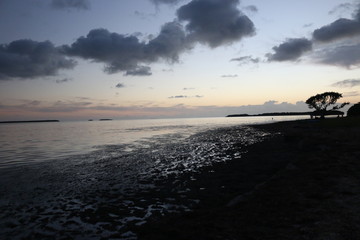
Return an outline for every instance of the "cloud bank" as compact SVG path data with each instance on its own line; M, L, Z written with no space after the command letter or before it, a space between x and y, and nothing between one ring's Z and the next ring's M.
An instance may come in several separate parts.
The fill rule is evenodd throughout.
M314 50L314 54L311 56L313 61L322 64L331 65L348 68L348 69L360 67L360 42L354 38L360 36L360 5L348 4L343 4L336 7L347 8L357 6L352 19L340 18L333 22L317 29L312 32L312 39L309 40L305 38L288 39L283 43L277 46L273 47L274 53L269 53L266 55L269 61L295 61L297 60L306 53Z
M140 75L142 76L151 75L151 68L142 64L148 64L162 60L170 62L177 62L179 58L179 54L188 48L184 31L181 25L176 22L171 22L163 25L158 36L148 42L141 42L138 37L131 35L124 35L116 33L112 33L105 29L96 29L92 30L85 36L78 38L74 43L69 46L63 46L63 51L67 54L74 57L79 57L97 62L105 63L105 72L110 74L125 71L125 75Z
M149 40L141 40L138 34L129 35L116 33L102 28L90 30L87 35L77 38L72 44L56 47L50 42L37 42L29 40L21 40L5 45L1 45L0 54L0 78L22 78L22 79L56 75L60 69L69 69L75 67L75 61L69 58L79 58L104 64L104 72L111 74L123 72L125 76L148 76L153 74L149 65L161 61L172 63L178 62L182 53L189 51L198 43L207 45L213 48L239 41L243 38L255 34L255 28L253 22L237 8L240 0L193 0L177 9L177 19L162 26L159 33ZM52 0L51 5L58 9L90 9L90 2L86 0ZM151 0L157 4L172 4L180 2L180 0ZM24 50L26 43L31 50ZM184 27L181 22L185 23Z
M294 104L286 102L268 101L263 104L253 105L231 106L213 106L209 105L199 106L188 106L183 104L179 104L170 106L123 106L115 104L106 105L89 99L74 99L74 100L50 102L43 102L30 100L17 104L9 105L5 103L0 104L0 112L3 120L14 120L14 115L10 114L21 109L21 113L27 114L30 113L38 116L49 117L62 120L65 119L88 119L90 118L108 116L112 118L147 118L182 117L223 117L230 114L257 114L269 112L297 112L308 111L307 105L301 101ZM172 98L177 99L187 98L189 96L183 95L179 95ZM18 115L19 120L24 116ZM195 97L203 97L201 96L192 96Z

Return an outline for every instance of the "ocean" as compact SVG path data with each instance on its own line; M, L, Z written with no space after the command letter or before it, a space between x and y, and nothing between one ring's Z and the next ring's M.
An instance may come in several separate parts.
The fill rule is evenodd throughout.
M150 218L176 212L189 211L198 204L199 200L187 196L188 189L181 176L191 174L217 163L241 158L246 152L246 147L267 138L270 134L253 129L247 125L308 118L306 116L288 116L284 117L201 118L95 121L0 124L0 235L5 239L98 239L102 238L125 239L138 239L133 229L146 223ZM233 148L235 144L240 151L232 151L230 156L228 150Z

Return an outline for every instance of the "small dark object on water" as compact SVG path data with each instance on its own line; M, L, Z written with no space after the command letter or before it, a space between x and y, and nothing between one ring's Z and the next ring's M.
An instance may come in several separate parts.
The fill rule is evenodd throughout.
M0 124L3 123L37 123L52 122L61 122L58 120L30 120L26 121L1 121Z

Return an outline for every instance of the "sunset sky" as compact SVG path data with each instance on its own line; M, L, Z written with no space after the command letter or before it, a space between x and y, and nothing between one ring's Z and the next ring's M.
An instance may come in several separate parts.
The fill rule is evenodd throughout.
M145 118L223 116L236 113L246 113L250 114L266 112L307 111L307 107L304 103L310 96L327 91L341 92L344 96L339 102L360 103L360 18L359 1L323 0L310 1L264 0L58 0L0 0L0 121L48 119L73 120L108 118L120 119Z

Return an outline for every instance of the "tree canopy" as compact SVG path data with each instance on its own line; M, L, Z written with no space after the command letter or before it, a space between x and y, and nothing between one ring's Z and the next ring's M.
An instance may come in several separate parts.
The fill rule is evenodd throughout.
M360 116L360 102L356 104L355 104L351 107L349 109L347 113L347 116L351 117L356 116Z
M334 105L331 110L337 110L344 107L345 106L350 103L345 102L339 105L335 105L338 99L342 98L342 94L337 92L323 92L325 93L318 94L314 96L311 96L308 100L307 98L306 103L310 109L315 109L315 111L319 112L322 118L324 118L325 114L328 110L327 108L332 105Z

